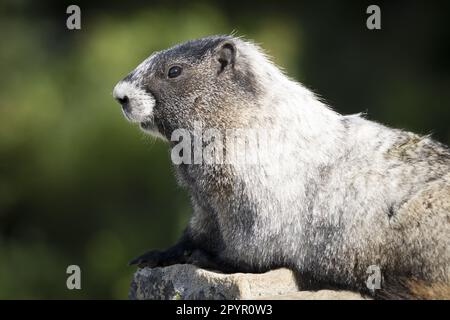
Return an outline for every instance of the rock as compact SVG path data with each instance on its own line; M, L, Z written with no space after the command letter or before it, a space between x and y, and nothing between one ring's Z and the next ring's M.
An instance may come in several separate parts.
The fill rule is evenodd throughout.
M284 295L279 295L263 297L260 299L267 300L363 300L368 299L362 297L359 293L348 291L321 290L317 291L300 291Z
M188 300L195 299L255 299L264 296L286 294L299 291L293 273L286 269L280 269L261 274L246 274L242 273L228 274L218 273L198 268L192 265L184 264L186 265L175 265L163 268L144 268L137 271L134 276L129 295L130 299L137 299L141 300L152 299L184 299Z
M162 268L144 268L137 271L134 276L128 298L135 300L179 300L191 300L202 299L215 300L224 299L228 300L243 299L361 299L360 295L355 293L324 290L316 292L300 291L293 273L287 269L279 269L260 274L241 273L229 274L223 274L198 268L192 265L186 264L182 265L175 265Z

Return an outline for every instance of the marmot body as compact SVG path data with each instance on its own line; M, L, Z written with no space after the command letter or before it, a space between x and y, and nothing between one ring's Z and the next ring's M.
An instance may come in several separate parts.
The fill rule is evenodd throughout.
M319 288L329 286L369 292L366 285L369 266L378 266L383 277L380 290L374 292L379 297L421 298L450 297L450 153L448 148L431 139L381 125L356 115L343 116L330 109L300 84L288 78L252 43L230 36L216 36L188 42L152 55L115 87L114 96L121 102L127 119L140 124L143 130L169 140L174 130L181 128L192 130L196 121L206 128L228 129L237 128L276 129L282 135L263 155L267 161L260 165L234 164L184 164L176 166L178 180L191 192L193 212L189 225L179 243L165 251L152 251L132 261L138 265L161 266L177 263L191 263L228 272L259 272L283 266L296 271L304 286ZM272 151L280 147L281 154Z

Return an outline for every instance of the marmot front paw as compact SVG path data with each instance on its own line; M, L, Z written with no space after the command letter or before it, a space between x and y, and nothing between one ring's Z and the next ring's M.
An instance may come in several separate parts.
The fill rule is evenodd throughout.
M134 259L129 262L129 265L136 265L140 268L148 267L153 268L159 266L163 266L165 261L166 255L162 252L158 250L152 250Z

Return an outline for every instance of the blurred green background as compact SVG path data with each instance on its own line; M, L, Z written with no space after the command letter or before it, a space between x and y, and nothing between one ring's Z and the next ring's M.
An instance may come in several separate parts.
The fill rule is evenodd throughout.
M382 31L370 31L365 27L367 2L309 1L275 2L213 1L157 2L128 0L118 2L59 1L1 0L0 8L0 298L126 298L133 268L127 266L127 261L149 249L169 246L178 238L187 221L190 211L188 195L176 185L170 165L167 146L146 136L125 120L111 94L115 83L153 52L186 40L213 34L235 32L261 44L288 73L316 92L341 113L367 112L370 119L425 134L432 133L436 139L448 144L450 139L450 2L378 2L382 11ZM82 14L82 30L70 31L66 29L66 9L69 4L79 4ZM82 272L82 290L69 291L66 287L66 267L71 264L80 265Z

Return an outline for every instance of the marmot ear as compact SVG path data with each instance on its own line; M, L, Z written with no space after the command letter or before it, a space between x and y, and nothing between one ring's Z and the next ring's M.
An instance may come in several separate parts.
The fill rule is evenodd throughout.
M236 56L236 49L235 44L230 41L226 41L221 43L216 52L216 57L217 61L219 64L219 69L218 73L222 72L229 67L231 67L234 65Z

